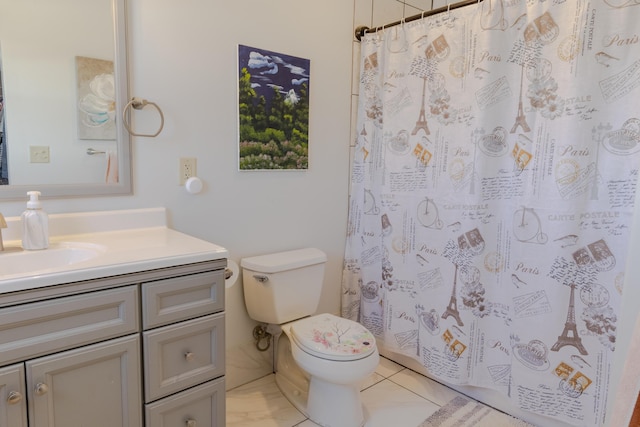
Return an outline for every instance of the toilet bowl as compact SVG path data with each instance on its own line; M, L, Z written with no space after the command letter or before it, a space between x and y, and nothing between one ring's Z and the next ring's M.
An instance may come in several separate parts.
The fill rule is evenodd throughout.
M307 373L309 382L306 407L300 408L310 419L321 426L332 427L350 427L364 425L364 415L360 395L360 388L363 381L373 373L379 362L379 355L373 335L358 323L329 314L321 314L286 324L283 329L293 360L302 371ZM283 370L291 367L282 364L276 364L276 380ZM279 347L283 345L281 335Z
M360 395L360 387L363 380L373 373L379 362L379 355L374 336L363 326L356 322L327 313L312 315L317 307L323 280L326 255L317 249L309 248L299 250L246 258L241 261L246 305L251 318L268 324L268 330L274 335L275 343L274 367L276 383L286 398L299 410L314 422L325 427L355 427L364 425L365 420Z

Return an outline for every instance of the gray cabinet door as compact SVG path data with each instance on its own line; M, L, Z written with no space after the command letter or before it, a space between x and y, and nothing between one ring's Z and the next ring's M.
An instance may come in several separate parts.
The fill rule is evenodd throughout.
M0 369L0 427L27 427L27 407L24 386L24 365L21 363L6 367Z
M26 362L27 387L30 427L137 427L142 424L141 409L140 339L137 334L36 359Z

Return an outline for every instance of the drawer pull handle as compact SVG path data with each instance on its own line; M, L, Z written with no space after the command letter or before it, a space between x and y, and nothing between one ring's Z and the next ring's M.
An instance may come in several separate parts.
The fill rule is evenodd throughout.
M48 387L46 384L42 383L38 383L35 387L35 393L40 396L41 396L47 393L48 391Z
M195 356L193 352L186 352L184 355L186 361L191 361L193 360Z
M196 427L196 420L192 419L188 419L186 423L186 427Z
M17 391L12 391L8 393L7 402L10 404L15 404L19 403L22 399L22 397L23 397L21 393Z

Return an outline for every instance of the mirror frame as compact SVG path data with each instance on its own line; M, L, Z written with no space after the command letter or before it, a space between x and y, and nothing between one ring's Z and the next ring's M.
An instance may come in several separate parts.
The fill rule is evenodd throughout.
M112 0L114 45L115 49L114 56L114 75L116 83L116 131L118 142L118 183L112 184L100 183L56 184L0 185L0 200L10 200L25 199L27 191L35 190L41 192L43 199L71 197L85 197L132 194L131 169L131 138L124 126L122 111L128 102L129 94L127 43L127 0Z

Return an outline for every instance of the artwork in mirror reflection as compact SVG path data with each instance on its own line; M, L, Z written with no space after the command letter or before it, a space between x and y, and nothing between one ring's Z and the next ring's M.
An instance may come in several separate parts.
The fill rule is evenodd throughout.
M308 143L310 60L247 46L239 45L238 52L238 65L239 163L239 170L285 170L308 169Z
M115 120L116 116L116 103L114 69L113 61L77 56L76 63L78 119L78 139L116 140Z
M128 98L126 48L116 48L124 39L125 0L54 0L45 2L0 0L0 31L3 113L2 141L0 179L0 200L24 198L25 191L38 190L46 197L90 195L127 193L130 189L129 136L119 122L115 100L120 104Z

